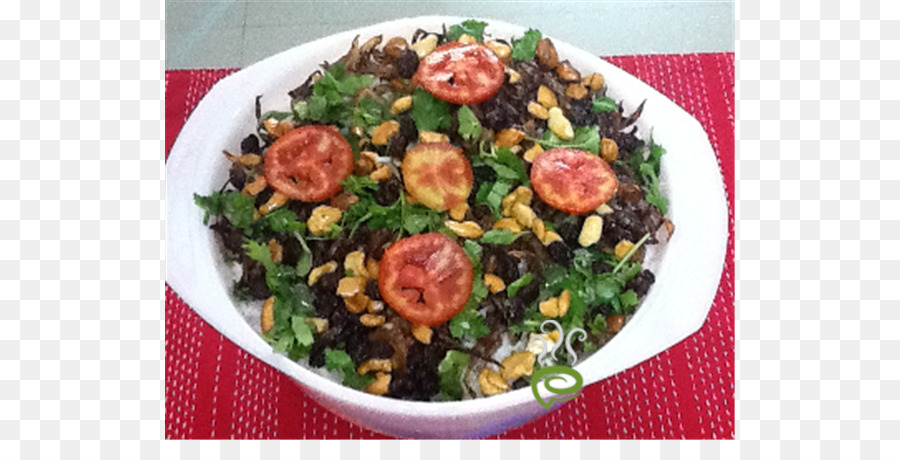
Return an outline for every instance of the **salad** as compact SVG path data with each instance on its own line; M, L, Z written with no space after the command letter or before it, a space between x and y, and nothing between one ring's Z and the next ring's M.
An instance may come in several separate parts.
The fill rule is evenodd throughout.
M491 396L529 385L529 378L543 363L532 339L538 336L552 347L565 337L540 329L544 320L556 320L564 331L586 329L586 340L573 342L574 351L584 356L596 351L622 329L656 279L642 264L647 247L671 236L675 226L666 217L668 201L659 188L661 146L640 136L636 124L644 104L629 111L609 96L601 73L582 74L536 29L508 39L488 35L485 22L470 20L435 31L418 30L412 37L354 39L348 52L333 63L326 62L290 93L291 106L265 112L256 99L257 127L239 144L240 153L223 152L232 165L220 191L194 198L219 240L223 259L235 269L233 296L253 308L261 336L280 353L340 380L344 385L378 395L420 401L449 401Z

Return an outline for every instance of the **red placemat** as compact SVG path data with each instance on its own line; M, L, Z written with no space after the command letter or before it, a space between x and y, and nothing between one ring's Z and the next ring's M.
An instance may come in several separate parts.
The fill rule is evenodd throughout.
M697 118L707 132L724 177L729 209L729 240L725 266L713 306L701 330L666 351L622 373L585 388L581 397L548 415L494 437L500 439L665 438L734 438L734 256L733 241L734 177L734 53L613 57L607 60L653 86ZM197 316L167 284L165 314L166 365L165 394L165 434L168 439L201 438L386 438L379 434L342 420L310 398L290 379L237 347ZM216 81L237 69L166 71L166 155L191 111Z

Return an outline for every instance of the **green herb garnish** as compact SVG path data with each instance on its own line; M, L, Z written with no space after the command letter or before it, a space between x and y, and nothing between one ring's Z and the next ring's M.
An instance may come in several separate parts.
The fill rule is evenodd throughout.
M513 40L513 44L511 56L514 60L528 61L534 59L537 45L542 38L541 32L530 28L521 39Z

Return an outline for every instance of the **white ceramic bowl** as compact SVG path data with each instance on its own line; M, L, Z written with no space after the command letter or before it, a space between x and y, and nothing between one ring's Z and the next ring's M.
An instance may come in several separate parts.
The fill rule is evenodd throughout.
M193 193L209 194L226 181L228 165L221 151L237 149L241 139L255 127L254 98L261 94L263 110L287 110L290 100L287 92L300 84L323 60L334 61L345 53L356 34L363 40L375 35L410 37L416 29L439 30L443 24L456 24L467 18L431 16L396 20L338 34L298 46L257 63L219 81L197 106L178 136L167 162L167 282L198 314L237 345L301 383L310 395L339 415L380 432L400 437L423 438L464 438L488 436L519 425L547 413L528 388L478 400L435 403L402 401L375 396L342 386L273 351L240 316L230 295L231 275L217 251L213 233L202 222L202 211L193 203ZM645 140L651 129L655 140L668 149L662 161L663 193L670 198L669 216L677 228L668 246L652 255L656 281L637 313L612 341L576 366L586 386L638 364L689 336L702 326L715 295L723 265L727 235L727 211L722 179L713 150L701 125L685 111L646 84L588 52L554 39L560 59L568 59L580 72L602 72L612 98L623 99L627 110L633 110L643 99L648 99L638 125ZM522 35L527 28L488 19L487 33L504 38Z

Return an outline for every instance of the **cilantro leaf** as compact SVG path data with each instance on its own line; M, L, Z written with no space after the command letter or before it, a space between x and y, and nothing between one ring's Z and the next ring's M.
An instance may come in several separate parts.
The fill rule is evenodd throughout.
M311 346L314 341L310 324L306 322L306 317L295 315L291 317L292 328L296 341L302 346Z
M511 56L514 60L530 61L534 58L538 42L542 39L542 35L540 31L532 29L529 29L521 39L513 40L513 44Z
M463 23L451 26L447 32L447 39L450 41L458 41L461 36L465 34L474 37L479 42L483 42L483 32L488 23L469 19L463 22Z
M653 167L650 163L645 163L640 166L639 171L646 191L645 198L648 203L656 207L663 214L667 213L668 199L659 192L659 181L656 172L654 172Z
M477 310L479 303L487 297L488 291L484 284L476 281L473 286L469 301L462 311L455 316L450 321L450 326L451 335L456 338L460 338L464 336L469 336L476 340L490 333L490 329L484 324L484 319ZM482 280L482 275L481 258L482 248L479 244L471 240L466 240L463 244L463 249L467 254L473 266L474 276L474 280Z
M601 112L606 113L613 112L618 110L618 106L612 98L606 97L601 98L597 98L593 99L592 108L592 112L597 113Z
M451 118L449 112L449 106L447 102L437 99L429 93L421 88L417 88L413 95L412 112L413 119L419 131L436 131L440 129L445 129L451 127Z
M598 314L594 319L594 320L590 322L589 327L590 331L594 334L599 334L607 330L607 325L605 317L603 314ZM585 344L590 343L589 341Z
M355 125L363 127L366 131L370 133L385 120L384 107L368 97L362 97L353 111L353 121Z
M370 75L344 75L344 65L339 63L333 65L322 74L322 78L313 85L311 94L304 103L295 103L293 107L293 114L300 119L310 119L329 122L337 122L347 124L353 115L350 109L348 99L359 90L371 86L374 82L374 77Z
M476 204L487 204L492 210L495 219L499 219L501 214L502 199L507 195L511 187L511 183L504 180L499 180L493 183L485 182L480 185L476 197Z
M510 284L507 288L507 297L510 298L514 297L518 293L521 288L529 284L533 279L532 273L527 273L521 277Z
M522 184L528 186L530 185L529 177L525 170L524 166L517 156L508 148L502 147L490 154L483 154L481 157L485 163L493 168L499 178L518 181Z
M480 243L509 245L521 234L517 234L507 229L500 229L498 230L490 230L484 233L480 240Z
M280 208L265 216L264 222L275 232L281 232L290 233L297 232L303 234L306 230L306 224L303 222L299 222L296 214L291 210L284 208Z
M374 381L374 377L367 375L359 375L355 365L351 358L345 351L326 348L325 352L326 370L338 370L342 375L344 385L349 386L353 388L360 389L364 388Z
M542 147L557 148L562 147L580 149L589 151L595 154L599 154L601 140L599 134L599 128L596 126L583 126L575 129L573 139L569 141L565 141L557 137L549 130L546 131L542 139L538 139L527 137L527 139L540 143Z
M630 289L619 295L619 301L624 312L629 312L640 303L639 302L637 295L633 290Z
M459 125L458 132L464 139L469 140L477 139L481 136L482 130L482 126L477 118L469 107L463 104L457 112L458 123Z
M454 350L449 350L438 366L438 373L440 377L440 385L441 391L447 400L457 400L461 399L463 395L462 382L462 374L468 364L470 357L468 354Z
M206 224L210 216L223 216L234 226L243 230L247 235L254 223L253 217L255 209L254 198L237 192L214 192L208 196L194 195L195 204L204 209L205 213L203 222Z
M350 175L344 180L339 182L346 190L358 196L369 194L378 189L378 183L367 176L358 176Z

